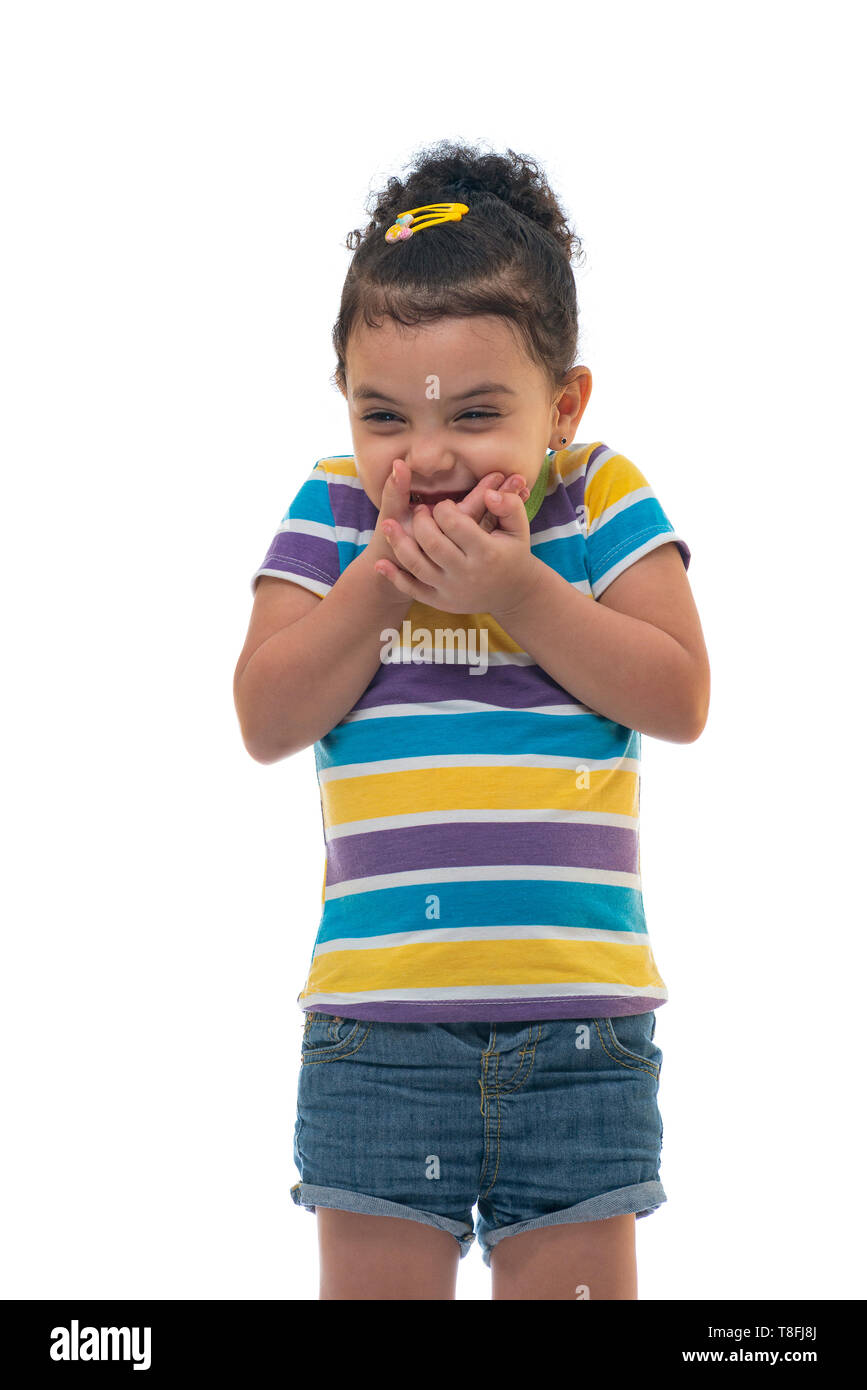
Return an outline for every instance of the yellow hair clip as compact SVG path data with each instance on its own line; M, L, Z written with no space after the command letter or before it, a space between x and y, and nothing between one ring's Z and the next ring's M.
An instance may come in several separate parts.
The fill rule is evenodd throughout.
M424 205L400 214L396 218L394 224L385 232L385 239L390 242L406 239L418 231L447 221L460 220L469 209L467 205L459 202L446 202ZM416 213L428 213L426 217L416 219Z

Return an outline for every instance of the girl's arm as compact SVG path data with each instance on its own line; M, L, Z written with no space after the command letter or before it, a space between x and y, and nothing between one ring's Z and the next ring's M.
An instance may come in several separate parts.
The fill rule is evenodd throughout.
M234 674L234 701L246 749L257 762L273 763L307 747L329 732L354 706L379 670L383 629L401 626L414 601L373 569L378 560L394 561L393 551L383 533L382 522L395 518L411 526L410 473L403 461L399 479L394 472L386 482L377 523L371 540L322 598L289 580L266 575L259 577L247 639ZM502 472L487 474L458 506L477 521L485 514L484 490L503 481ZM503 486L505 491L527 491L522 475L512 475Z
M510 612L491 613L498 623L547 673L578 700L605 717L653 737L674 742L691 742L698 738L707 721L710 693L710 667L701 627L681 557L675 543L667 543L644 556L613 581L598 600L580 592L539 559L536 585L523 603Z
M345 570L322 599L288 580L277 578L263 591L267 575L258 580L256 600L262 592L263 601L258 621L255 606L248 639L237 666L234 683L234 701L246 749L256 761L269 765L307 747L331 730L350 711L378 671L382 647L381 630L400 626L414 600L398 592L372 569L377 559L384 558L388 549L377 536Z

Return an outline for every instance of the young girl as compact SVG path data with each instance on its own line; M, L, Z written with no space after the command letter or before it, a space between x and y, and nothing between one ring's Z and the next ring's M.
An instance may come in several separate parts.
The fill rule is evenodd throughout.
M572 255L581 246L535 162L445 142L419 154L406 180L389 179L365 231L346 238L353 251L333 337L355 452L318 460L297 493L254 579L251 626L235 673L235 702L246 750L270 764L314 744L327 854L320 924L299 1005L305 1014L293 1156L301 1176L292 1200L318 1214L322 1299L454 1299L458 1263L478 1235L497 1299L636 1299L635 1222L667 1200L659 1178L662 1126L657 1100L662 1052L654 1041L656 1011L669 997L649 944L642 902L638 821L641 733L680 743L697 739L707 719L710 667L685 571L691 556L638 467L603 442L573 443L592 388L589 368L574 365L579 332Z

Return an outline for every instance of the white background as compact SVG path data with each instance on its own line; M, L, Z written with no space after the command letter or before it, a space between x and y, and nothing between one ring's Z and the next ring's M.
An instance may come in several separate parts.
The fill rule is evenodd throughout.
M422 146L449 136L540 159L588 253L578 277L581 353L595 381L578 439L605 441L638 463L694 555L689 573L712 662L711 718L695 745L644 739L642 865L650 939L671 999L659 1013L666 1205L636 1225L641 1299L863 1298L864 997L862 572L864 343L863 86L855 4L610 4L474 9L463 4L301 7L260 3L29 3L6 3L0 24L3 538L5 708L2 1029L2 1296L6 1298L315 1299L318 1295L316 1219L289 1200L301 1014L297 1006L318 922L324 852L312 749L265 767L243 750L231 686L251 607L250 579L313 461L352 449L345 403L333 385L330 335L349 258L344 236L368 221L364 200ZM459 1298L491 1297L477 1243L459 1268Z

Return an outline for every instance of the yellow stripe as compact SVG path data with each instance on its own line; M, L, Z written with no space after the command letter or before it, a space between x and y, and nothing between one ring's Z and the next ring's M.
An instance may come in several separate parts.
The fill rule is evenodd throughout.
M535 938L462 942L420 942L394 947L324 952L313 959L304 993L354 992L359 993L388 989L412 991L417 989L575 983L665 987L649 946Z
M358 477L357 470L354 457L332 457L317 460L314 470L349 477Z
M589 524L593 524L605 510L619 502L631 492L648 486L647 479L634 463L619 453L606 461L589 480L585 492L585 503L588 510Z
M616 768L591 769L587 774L588 787L576 786L576 771L569 769L494 766L490 767L428 767L324 781L321 787L325 828L353 821L381 817L386 806L390 816L459 809L471 810L528 809L588 810L638 816L639 773Z
M601 441L586 445L580 451L570 447L555 451L551 459L552 473L548 474L550 479L555 469L560 480L579 471L592 452L600 446Z

